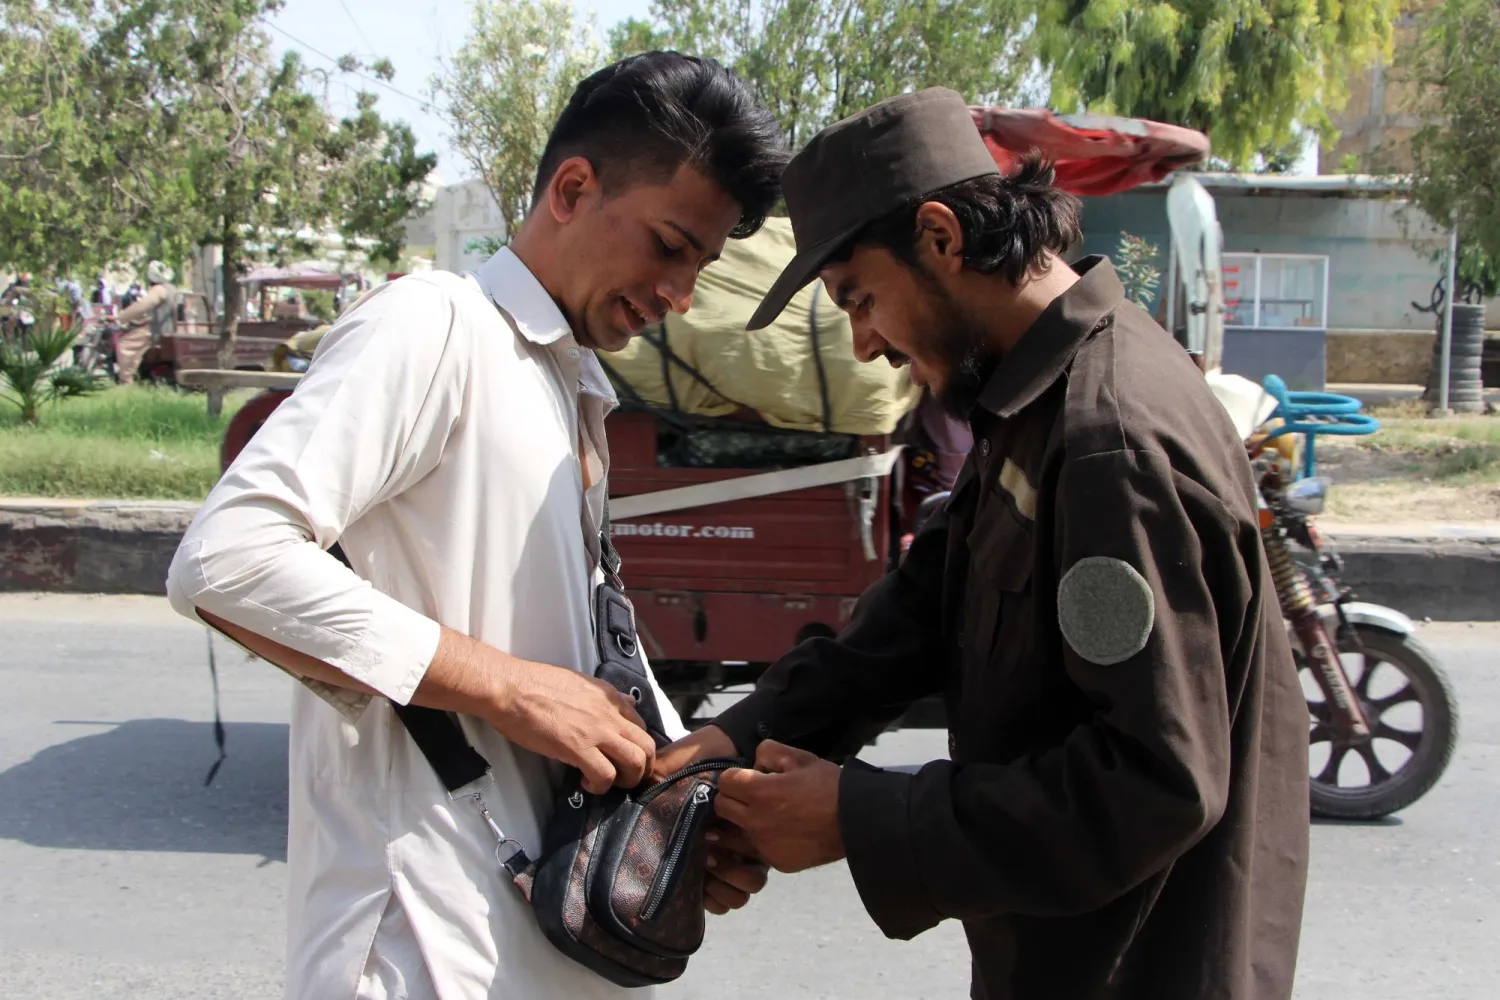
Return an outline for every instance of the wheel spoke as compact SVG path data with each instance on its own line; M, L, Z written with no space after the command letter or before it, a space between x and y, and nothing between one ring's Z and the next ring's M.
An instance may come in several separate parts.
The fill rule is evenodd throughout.
M1358 681L1353 687L1360 698L1365 700L1369 700L1369 687L1373 676L1376 671L1369 655L1362 653L1360 659L1362 666L1362 671Z
M1391 695L1368 702L1374 716L1378 717L1395 705L1407 702L1419 701L1419 697L1412 684L1408 683Z
M1313 745L1324 742L1328 742L1332 740L1334 735L1331 727L1321 722L1310 729L1309 736L1309 744Z
M1319 783L1337 786L1337 781L1340 765L1351 748L1347 745L1334 744L1331 748L1328 761L1320 773L1313 779Z
M1390 780L1391 773L1382 765L1374 751L1373 745L1369 743L1361 743L1357 748L1358 753L1364 760L1369 771L1371 785Z
M1396 728L1382 721L1377 726L1371 737L1377 739L1389 739L1402 745L1414 753L1422 741L1423 732L1413 731Z

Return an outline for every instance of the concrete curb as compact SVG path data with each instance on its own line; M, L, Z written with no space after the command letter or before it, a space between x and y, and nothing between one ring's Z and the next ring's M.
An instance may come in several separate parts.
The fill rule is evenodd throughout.
M0 591L37 591L122 594L163 594L166 575L179 540L197 510L198 504L165 502L0 501ZM1344 580L1364 600L1387 605L1419 619L1482 621L1500 620L1500 525L1328 525L1324 530L1346 561Z
M1329 536L1345 563L1342 581L1354 590L1359 599L1393 607L1416 619L1464 621L1500 621L1500 540L1478 541L1425 537Z
M121 594L164 594L166 574L180 539L197 510L198 504L163 502L145 503L113 502L20 501L0 503L0 591L38 591Z

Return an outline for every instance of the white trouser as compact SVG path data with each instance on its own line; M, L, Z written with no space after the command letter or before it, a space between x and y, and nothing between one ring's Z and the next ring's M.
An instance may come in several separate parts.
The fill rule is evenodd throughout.
M426 963L404 911L396 895L392 891L380 922L359 981L356 1000L438 1000Z

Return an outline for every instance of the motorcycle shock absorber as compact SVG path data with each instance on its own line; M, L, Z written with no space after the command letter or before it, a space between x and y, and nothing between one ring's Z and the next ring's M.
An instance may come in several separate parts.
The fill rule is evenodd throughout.
M1336 732L1346 739L1368 738L1371 729L1362 707L1348 680L1320 614L1305 572L1294 560L1288 547L1284 531L1270 511L1262 510L1262 538L1280 606L1313 669L1314 677L1332 711L1330 720Z

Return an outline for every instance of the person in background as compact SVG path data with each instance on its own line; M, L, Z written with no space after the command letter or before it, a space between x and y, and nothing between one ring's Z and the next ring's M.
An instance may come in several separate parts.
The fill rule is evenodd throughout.
M70 323L76 321L86 322L92 318L93 312L91 305L80 284L70 279L58 279L57 286L58 290L69 306L66 316L66 321Z
M108 315L113 314L114 300L114 294L108 283L106 276L100 273L95 282L90 297L91 304L99 309L103 314Z
M123 328L116 340L116 364L119 383L127 386L133 384L145 354L165 336L174 332L178 301L177 289L171 284L173 271L159 260L148 263L146 292L115 315L115 323Z

